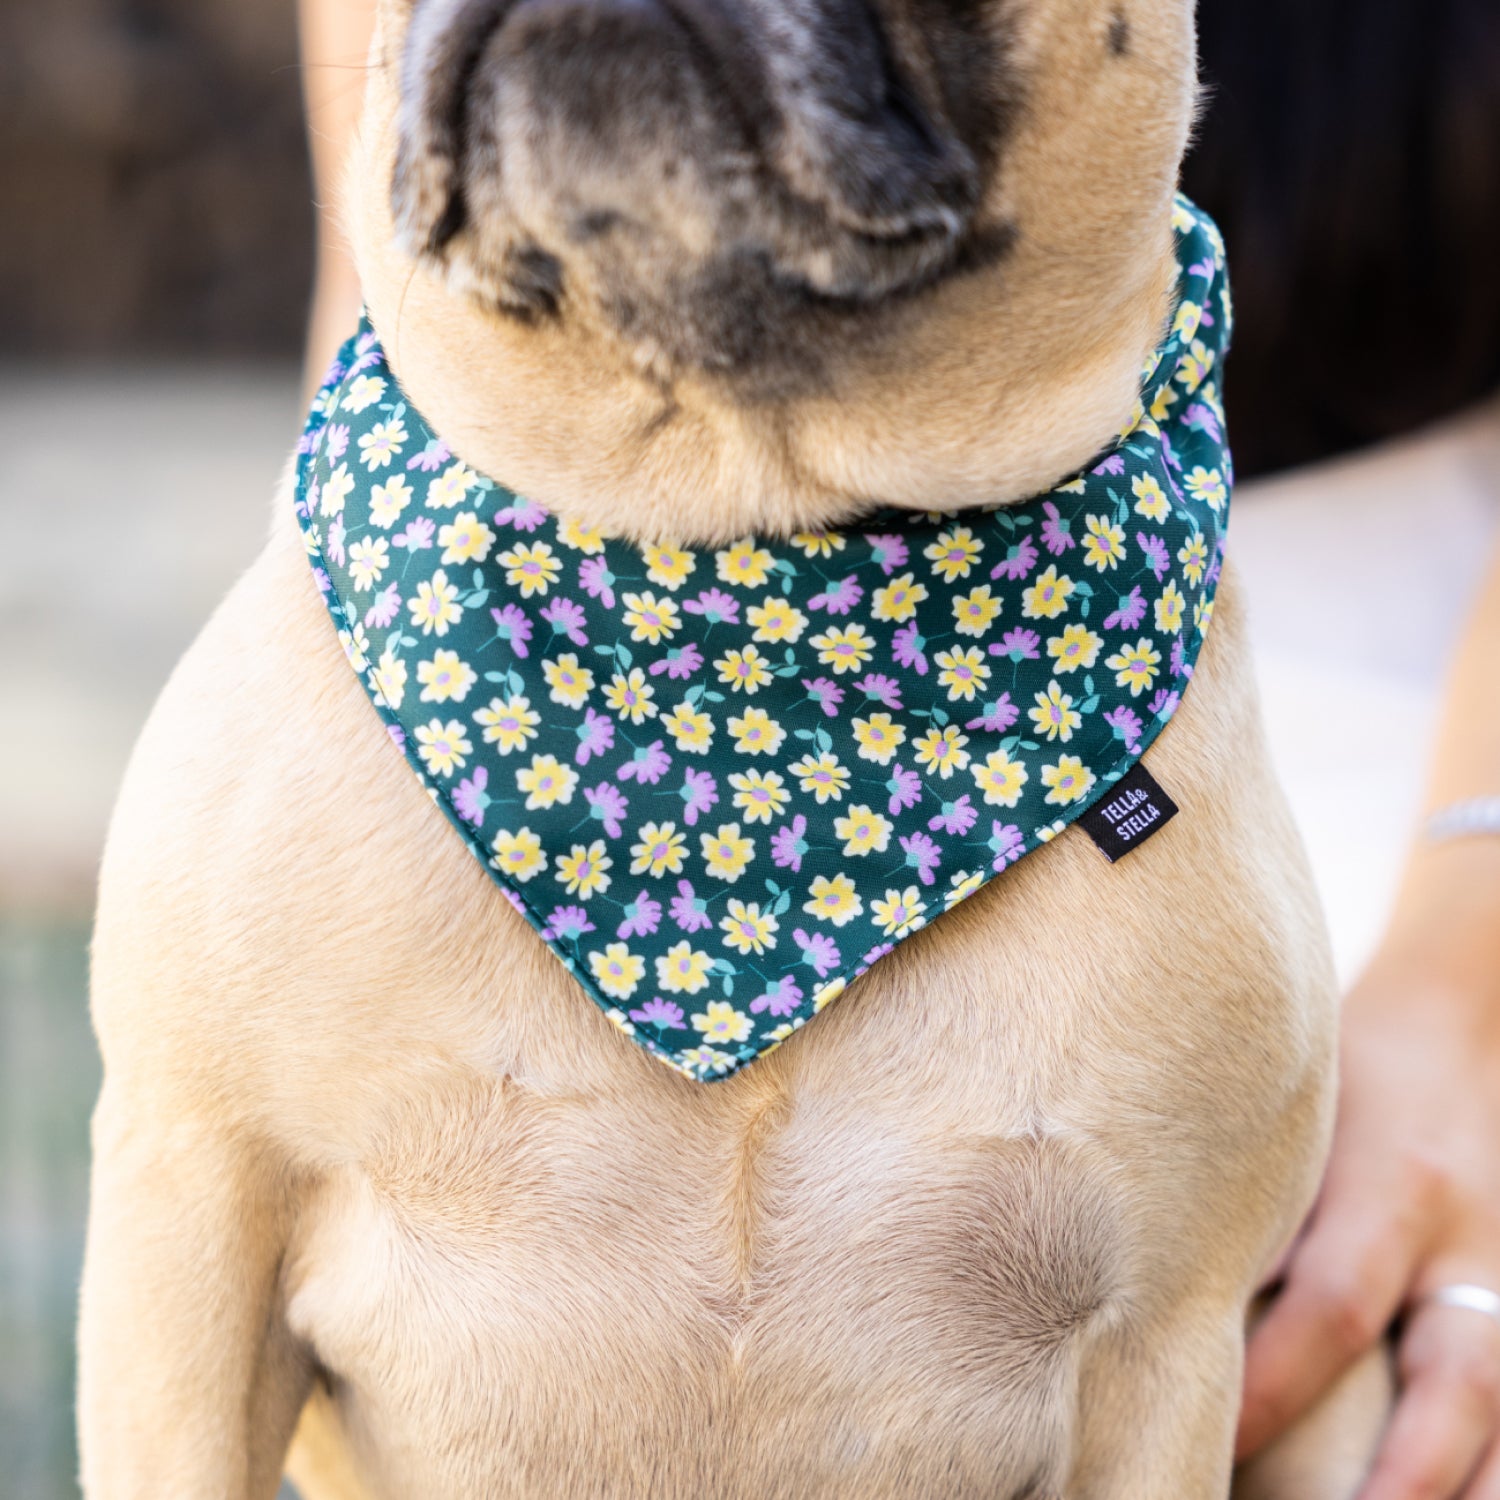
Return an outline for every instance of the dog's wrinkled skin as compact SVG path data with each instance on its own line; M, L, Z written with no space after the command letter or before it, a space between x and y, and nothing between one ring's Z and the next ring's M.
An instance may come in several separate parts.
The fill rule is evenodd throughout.
M1207 1500L1227 1494L1246 1302L1312 1195L1330 1118L1333 985L1313 893L1262 743L1232 571L1190 694L1150 759L1183 815L1119 867L1071 832L899 947L789 1044L723 1084L688 1083L621 1038L476 866L400 760L336 644L282 493L273 540L175 673L140 743L118 808L101 885L93 995L105 1066L82 1322L83 1475L90 1500L271 1496L286 1453L306 1497L941 1497ZM348 209L370 308L408 392L464 457L562 510L639 534L693 541L853 516L874 497L927 508L1023 494L1070 471L1122 425L1168 308L1170 195L1193 101L1187 0L904 0L876 13L854 4L616 0L392 0L383 13ZM1342 1500L1309 1443L1298 1458L1304 1492L1263 1468L1257 1495Z

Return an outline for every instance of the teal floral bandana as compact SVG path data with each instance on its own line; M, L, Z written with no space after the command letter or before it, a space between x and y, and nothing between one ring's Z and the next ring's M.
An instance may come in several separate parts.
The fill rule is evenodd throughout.
M1175 711L1205 636L1220 568L1231 476L1217 379L1231 319L1222 244L1213 222L1182 198L1174 211L1181 279L1171 333L1146 366L1140 405L1118 442L1075 478L1025 503L951 514L881 511L848 530L742 540L720 550L634 545L557 516L465 465L406 400L368 323L345 346L314 404L300 450L296 505L317 579L348 657L413 770L506 896L623 1032L692 1079L721 1079L785 1040L896 944L1068 826L1136 763Z

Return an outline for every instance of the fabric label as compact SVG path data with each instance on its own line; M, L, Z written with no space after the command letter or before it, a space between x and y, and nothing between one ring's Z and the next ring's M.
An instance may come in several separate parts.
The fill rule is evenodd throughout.
M1139 760L1116 784L1111 792L1084 813L1078 821L1111 863L1116 862L1159 831L1180 810Z

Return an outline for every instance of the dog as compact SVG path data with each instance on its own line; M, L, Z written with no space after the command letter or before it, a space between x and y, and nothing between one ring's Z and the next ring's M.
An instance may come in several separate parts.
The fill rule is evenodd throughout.
M81 1319L81 1467L87 1496L270 1496L285 1464L306 1500L351 1496L1222 1497L1228 1493L1247 1304L1311 1201L1331 1126L1335 990L1315 895L1261 738L1237 584L1226 567L1190 690L1148 757L1181 814L1119 864L1070 829L904 941L784 1044L717 1084L677 1076L619 1034L433 809L341 652L298 534L289 473L268 545L177 668L142 735L121 793L102 870L93 959L93 1011L104 1063ZM588 529L704 547L854 524L876 504L927 513L1023 499L1079 471L1126 426L1173 305L1172 192L1194 108L1193 20L1188 0L864 4L864 0L382 0L345 210L370 316L405 392L468 463ZM1279 1500L1352 1494L1350 1455L1315 1431L1252 1482ZM1356 1392L1330 1420L1362 1433L1383 1396Z

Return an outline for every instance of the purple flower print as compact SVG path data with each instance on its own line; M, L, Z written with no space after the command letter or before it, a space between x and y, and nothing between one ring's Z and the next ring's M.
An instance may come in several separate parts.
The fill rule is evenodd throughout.
M1221 575L1224 552L1225 539L1221 536L1218 548L1210 562L1205 575L1206 582L1209 587L1216 585Z
M323 567L314 564L314 581L321 594L327 595L331 592L332 584L330 577Z
M1163 456L1170 470L1182 471L1182 463L1176 453L1169 433L1163 430L1160 437ZM1174 495L1180 503L1182 498L1180 490L1173 479L1172 488Z
M419 470L426 473L434 473L450 460L451 452L446 442L434 436L428 440L424 448L407 461L406 468L409 471Z
M583 907L574 905L556 907L550 914L540 935L548 941L576 942L582 935L596 930Z
M696 642L689 642L682 646L670 648L665 658L652 662L648 669L650 675L657 676L665 672L671 680L685 680L697 672L703 664L704 658Z
M585 614L582 606L571 600L558 596L547 604L541 612L541 617L551 625L555 634L564 634L573 645L580 647L587 646L589 638L584 628Z
M586 789L584 794L594 819L601 821L608 836L613 839L619 838L622 831L622 820L628 807L628 800L620 790L610 782L605 781L590 789Z
M863 598L865 590L852 575L827 586L824 591L811 597L808 602L809 608L825 611L831 615L840 616L849 614Z
M453 798L454 806L461 820L476 827L482 826L485 813L492 800L486 793L488 774L486 767L477 767L471 778L462 779L455 790Z
M600 599L607 609L615 606L614 584L616 580L603 555L594 555L585 558L579 567L579 584L590 597Z
M681 931L690 934L711 928L713 924L706 911L707 901L696 896L693 885L688 880L682 879L677 884L678 895L671 900L669 910L672 919Z
M979 729L991 733L1002 733L1011 727L1019 717L1020 710L1011 700L1009 692L1004 690L997 699L985 704L983 713L980 717L966 722L964 728L971 730Z
M1202 403L1194 402L1188 406L1183 418L1184 423L1192 430L1207 432L1215 443L1222 443L1222 430L1217 416L1211 408Z
M909 553L906 541L898 535L867 535L865 539L871 547L873 560L887 577L892 576L896 570L907 562Z
M989 645L988 654L996 656L1006 656L1014 663L1039 658L1040 638L1038 632L1022 627L1016 627L1006 632L1000 642Z
M636 936L650 936L658 930L662 913L662 904L645 891L641 890L635 900L625 907L625 919L617 929L617 937L623 940Z
M1186 644L1183 636L1179 634L1174 640L1169 655L1169 666L1173 677L1192 677L1192 668L1186 664Z
M802 679L802 685L812 700L819 705L826 716L835 717L845 696L844 689L825 676L813 679Z
M326 428L324 434L324 444L327 462L334 465L346 454L351 430L347 424L331 423Z
M520 894L509 887L502 885L500 888L502 896L521 917L526 918L527 914L525 903Z
M657 996L646 1002L640 1008L629 1011L629 1020L666 1029L681 1029L685 1019L684 1011L680 1005Z
M766 991L751 1002L749 1008L753 1014L768 1012L775 1017L782 1018L793 1015L804 997L804 992L795 982L792 976L786 975L769 985Z
M924 651L926 640L919 632L914 620L898 628L893 638L893 655L898 665L915 670L920 676L928 672L928 663Z
M992 569L989 575L991 579L1005 578L1014 581L1024 578L1036 564L1039 554L1035 543L1029 535L1023 535L1019 541L1008 548L1005 558Z
M1024 840L1020 830L1016 825L1004 824L997 820L992 823L992 836L987 842L993 856L992 867L997 874L1020 857L1024 848Z
M1119 477L1125 473L1125 463L1123 455L1118 453L1111 453L1101 463L1092 470L1094 476L1110 476Z
M900 683L895 679L882 674L871 673L854 683L855 689L864 693L870 699L881 704L886 709L900 710L902 706L902 697Z
M617 773L621 781L634 780L643 785L657 785L673 762L671 756L665 749L663 740L658 739L648 746L635 748L632 759L620 767Z
M581 766L587 764L591 758L601 755L613 748L615 743L615 725L613 720L590 707L585 710L584 722L576 727L574 731L580 743L575 753L575 763Z
M430 517L419 516L412 519L404 529L393 538L394 546L405 548L413 553L431 548L436 526Z
M388 724L387 729L388 735L397 749L404 751L407 741L406 732L400 724Z
M337 566L344 567L346 560L344 542L346 531L344 520L341 515L333 520L328 528L324 549L326 556Z
M496 626L497 638L507 642L516 656L525 659L528 654L528 645L533 633L533 623L516 603L508 603L502 608L491 608L489 612Z
M1163 688L1157 691L1150 704L1150 713L1166 722L1175 713L1180 701L1180 695L1177 691Z
M1158 582L1165 574L1170 566L1167 548L1161 537L1138 531L1136 539L1150 568Z
M513 495L510 503L495 513L494 520L498 526L512 526L518 531L527 533L537 530L548 518L548 512L539 503L518 495Z
M1137 628L1146 613L1146 602L1139 586L1134 586L1128 596L1120 596L1116 610L1106 617L1103 627L1106 631L1116 629L1133 630Z
M1142 725L1141 719L1127 704L1119 704L1104 716L1104 721L1110 725L1116 738L1122 741L1127 753L1137 756L1140 752L1139 736Z
M810 934L800 927L793 931L793 938L801 950L803 961L813 968L819 978L824 978L839 966L841 957L838 947L830 936L820 933Z
M717 588L708 588L692 599L684 601L683 608L685 612L703 616L710 624L725 623L739 623L739 604L732 596Z
M790 868L794 873L800 873L802 861L810 847L805 838L807 819L803 814L797 814L790 822L782 825L773 836L771 843L772 858L776 868Z
M943 803L940 813L929 820L928 825L929 829L952 835L966 835L977 821L978 811L972 806L970 796L966 793L955 800Z
M395 620L400 608L400 594L398 584L392 583L377 594L371 606L365 613L364 623L367 628L386 628Z
M906 855L906 865L916 869L921 882L925 885L933 885L934 873L941 860L941 847L926 833L917 832L900 838L900 844Z
M887 939L877 944L862 955L860 961L863 969L867 969L880 959L893 951L895 944Z
M695 825L700 815L706 812L720 800L714 776L710 772L688 769L685 774L683 786L679 793L685 804L684 822L690 827Z
M893 769L893 773L886 784L886 789L891 793L888 803L888 811L893 815L917 804L921 796L921 782L916 772L902 767L898 764Z
M1055 502L1047 501L1043 507L1046 517L1041 527L1042 541L1049 553L1055 556L1061 555L1075 546L1076 542L1071 533L1071 523L1063 519Z

